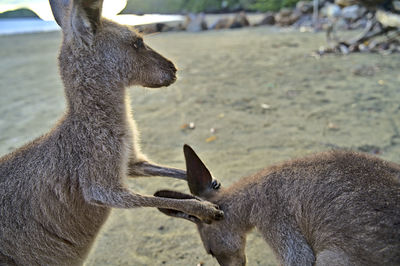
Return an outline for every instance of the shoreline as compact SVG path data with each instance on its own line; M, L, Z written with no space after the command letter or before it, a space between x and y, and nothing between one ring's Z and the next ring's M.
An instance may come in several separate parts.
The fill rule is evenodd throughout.
M61 30L55 21L45 21L39 18L4 18L0 20L0 36L5 36L21 34L25 34L47 32L59 31ZM175 26L184 22L185 20L185 14L145 14L141 15L131 14L122 14L112 18L107 18L119 23L134 26L146 26L161 23L170 26ZM205 19L208 25L212 25L217 21L224 18L232 18L236 13L223 13L215 14L211 13L206 15ZM261 20L264 14L262 13L249 13L251 14L246 14L252 26ZM11 27L15 30L9 28Z

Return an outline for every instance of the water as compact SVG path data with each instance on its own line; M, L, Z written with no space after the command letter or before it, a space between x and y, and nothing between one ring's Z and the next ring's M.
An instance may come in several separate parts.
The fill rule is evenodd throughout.
M40 32L51 31L55 31L60 30L59 26L53 21L44 21L40 19L34 18L15 18L11 19L0 19L0 35L18 34L27 33ZM134 15L120 15L110 18L113 20L118 22L122 24L132 25L136 25L163 22L182 21L184 16L178 15L171 15L149 14L140 16Z
M22 18L18 19L0 19L0 35L16 34L27 33L38 32L51 31L55 31L60 29L58 25L53 21L44 21L40 19L34 18Z

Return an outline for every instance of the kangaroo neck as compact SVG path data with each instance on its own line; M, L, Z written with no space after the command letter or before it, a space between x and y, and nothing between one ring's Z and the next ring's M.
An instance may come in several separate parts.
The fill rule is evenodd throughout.
M99 122L108 122L113 121L122 123L121 119L125 119L126 113L124 81L120 79L118 73L104 65L104 60L100 60L97 55L91 48L85 47L74 46L70 43L65 43L65 39L59 55L59 64L60 72L64 85L68 111L69 115L76 117L86 122L96 120Z
M106 123L112 121L112 124L122 122L126 120L127 106L129 102L127 99L126 91L123 87L119 87L115 85L104 85L104 86L96 84L80 84L80 86L66 88L65 94L66 93L68 113L71 116L76 117L85 121L94 121Z
M231 219L238 227L244 229L244 231L249 231L255 227L253 216L254 214L254 209L257 205L254 195L254 187L250 183L244 182L247 180L241 180L234 184L230 187L222 191L221 190L222 194L218 203L226 213L227 219Z
M219 201L217 204L220 204L226 208L229 216L233 216L232 221L243 227L248 231L254 228L261 228L265 223L266 217L274 216L274 210L278 196L278 190L271 189L273 185L269 181L263 174L257 174L240 179L228 188L223 190Z

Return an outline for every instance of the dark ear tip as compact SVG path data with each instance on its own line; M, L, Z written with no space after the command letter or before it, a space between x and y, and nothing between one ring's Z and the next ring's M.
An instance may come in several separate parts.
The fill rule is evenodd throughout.
M194 153L194 150L191 148L192 147L187 144L184 144L183 148L184 154L190 153Z
M192 148L192 147L186 144L185 144L183 148L183 150L186 161L190 160L192 158L196 158L197 160L201 160L200 159L196 153Z

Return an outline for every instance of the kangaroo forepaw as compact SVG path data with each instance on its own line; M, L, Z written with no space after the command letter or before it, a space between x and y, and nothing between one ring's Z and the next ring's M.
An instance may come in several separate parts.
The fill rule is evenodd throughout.
M219 220L223 220L224 216L224 215L223 211L219 210L218 213L217 211L214 217L214 220L219 221Z
M211 221L218 221L223 219L224 217L224 212L221 210L220 210L219 206L209 202L203 202L206 206L207 210L204 212L204 216L200 218L203 222L209 224L213 222Z

